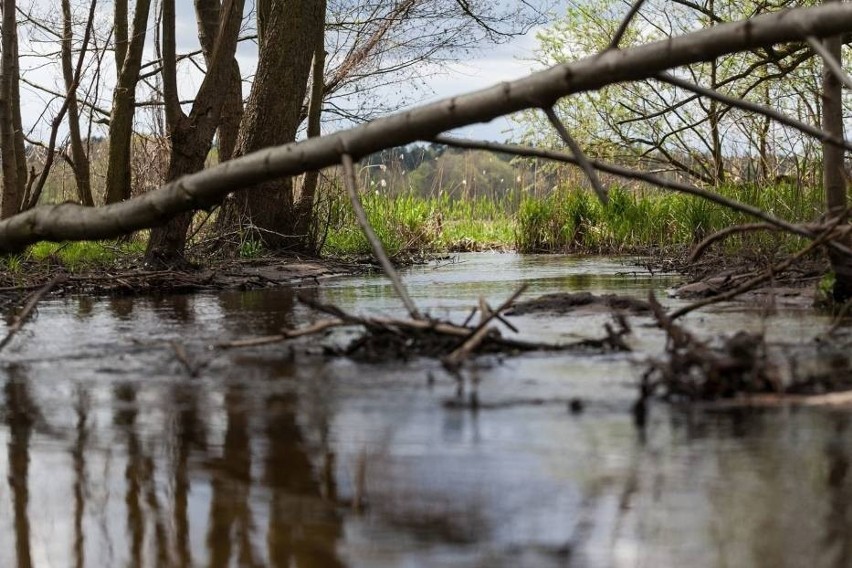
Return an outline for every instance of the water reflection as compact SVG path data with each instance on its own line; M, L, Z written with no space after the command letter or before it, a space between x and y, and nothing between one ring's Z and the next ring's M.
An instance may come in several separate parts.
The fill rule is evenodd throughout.
M277 332L281 327L305 324L315 317L298 305L291 290L178 297L145 300L124 298L46 305L9 357L28 362L0 367L0 438L6 443L5 482L0 490L0 543L0 566L263 566L312 568L348 566L701 566L782 565L845 566L852 562L852 491L850 417L848 412L788 411L706 413L653 406L645 429L637 432L631 418L633 366L621 355L542 356L514 359L481 367L479 395L491 402L581 397L587 410L574 416L562 405L506 405L473 413L443 406L457 388L431 361L371 366L295 354L280 346L212 354L205 346L222 340ZM539 288L606 286L617 266L608 266L604 279L570 273L575 264L524 263L500 258L507 271L544 270L547 276L533 282ZM433 311L475 298L477 288L459 272L451 277L422 270L412 288L424 298L438 284ZM335 283L336 288L307 291L323 301L338 295L353 309L394 310L377 292L385 283L362 278ZM194 379L151 345L163 335L185 344L203 368ZM589 331L595 321L578 317L533 321L559 334ZM500 297L517 284L495 267L472 278ZM708 323L721 327L721 316L709 314ZM500 287L488 288L488 279L500 279Z
M38 411L30 394L26 376L20 366L14 365L9 368L4 388L5 400L5 415L9 438L8 447L8 480L13 507L15 552L18 568L28 568L33 565L30 550L31 532L28 510L30 497L28 482L30 459L30 443Z

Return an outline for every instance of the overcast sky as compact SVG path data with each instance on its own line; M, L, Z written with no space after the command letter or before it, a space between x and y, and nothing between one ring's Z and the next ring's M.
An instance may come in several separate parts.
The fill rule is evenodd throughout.
M531 72L533 65L531 61L535 44L535 29L505 44L490 47L474 53L463 62L453 63L428 80L428 89L422 91L417 104L428 102L491 86L502 81L523 77ZM43 114L48 96L22 84L22 114L26 131L38 122L43 126L32 131L32 138L44 140L49 136L49 115L46 121ZM23 77L59 92L64 91L56 58L52 58L52 65L45 66L43 61L25 57L22 61ZM189 2L178 2L177 35L179 52L191 51L198 48L193 8ZM507 138L512 122L505 117L491 123L466 127L453 134L501 141ZM184 64L181 69L179 80L182 98L190 98L200 84L201 74ZM108 67L101 73L103 98L97 103L104 108L109 108L112 84L115 74L110 53L105 59ZM247 43L239 48L238 56L243 74L251 74L256 64L256 45ZM55 13L55 2L51 0L35 0L36 13ZM99 15L99 24L108 25L111 17L111 5ZM153 57L153 31L149 28L146 60ZM37 45L33 48L48 52L56 49L56 43ZM393 99L400 86L396 86L381 95ZM333 125L324 129L326 133L342 125ZM249 87L246 83L246 96ZM66 132L62 129L60 137Z

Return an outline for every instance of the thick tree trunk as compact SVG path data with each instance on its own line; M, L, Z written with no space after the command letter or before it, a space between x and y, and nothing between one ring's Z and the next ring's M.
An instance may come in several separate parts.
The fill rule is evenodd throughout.
M232 157L235 149L239 131L239 127L243 114L242 81L239 64L234 57L230 64L231 68L227 88L227 92L221 114L218 132L218 159L220 163L226 161ZM196 0L195 5L198 28L198 35L206 63L209 69L215 45L216 36L218 32L220 7L218 2L208 2Z
M236 155L244 155L263 148L294 141L301 118L313 53L306 45L315 45L317 37L322 34L325 21L325 0L260 0L258 4L259 26L262 30L258 68L240 128ZM240 192L224 204L222 218L226 226L234 227L248 223L253 229L254 237L272 249L283 249L297 244L303 235L296 234L296 220L292 177L260 184L249 191Z
M163 4L163 80L167 122L171 140L170 164L167 179L171 181L202 170L211 147L214 135L219 126L225 99L234 92L228 88L233 84L234 57L245 0L227 0L223 8L217 0L196 0L200 36L216 28L216 42L201 41L208 64L208 69L189 115L185 116L181 110L177 92L175 43L174 0L165 0ZM190 211L179 215L164 225L153 229L146 250L145 260L147 265L174 265L183 263L187 232L194 214ZM217 24L204 25L204 20L215 12Z
M19 212L26 179L26 167L22 144L18 144L18 138L22 137L19 100L15 100L18 95L18 77L16 0L3 0L0 9L2 13L2 39L0 59L0 160L2 164L3 192L0 201L0 218L8 218ZM20 165L22 161L24 165L22 176Z
M823 179L827 211L830 216L844 215L847 204L847 191L844 170L844 150L823 142ZM828 133L842 139L844 135L843 120L842 87L841 83L828 66L824 64L822 74L823 102L822 128ZM852 257L831 249L829 253L832 269L835 274L834 296L836 301L845 301L852 297ZM840 35L824 39L825 46L838 63L842 63L842 40ZM826 0L827 4L837 0Z
M131 194L131 170L130 166L133 129L133 120L135 112L135 92L139 76L149 16L150 0L137 0L133 22L132 36L125 49L117 43L116 51L124 49L126 55L120 65L118 83L115 88L109 127L109 156L107 170L105 204L112 204L128 199ZM116 21L117 31L121 26L121 22ZM116 19L120 16L117 4Z

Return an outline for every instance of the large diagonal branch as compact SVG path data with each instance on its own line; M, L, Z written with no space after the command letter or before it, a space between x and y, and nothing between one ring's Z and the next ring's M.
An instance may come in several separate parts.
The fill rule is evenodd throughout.
M66 204L39 207L0 222L0 250L17 250L40 239L57 240L106 238L157 225L182 212L214 205L230 192L278 177L294 175L340 163L342 154L349 154L356 159L387 148L403 145L419 139L431 139L442 132L531 108L551 106L556 100L567 95L597 89L613 83L648 78L668 69L766 45L841 34L852 29L852 5L842 3L763 15L746 21L722 25L630 49L609 51L571 63L556 66L516 81L503 83L487 89L425 105L334 134L262 150L177 180L137 198L105 207L95 209Z

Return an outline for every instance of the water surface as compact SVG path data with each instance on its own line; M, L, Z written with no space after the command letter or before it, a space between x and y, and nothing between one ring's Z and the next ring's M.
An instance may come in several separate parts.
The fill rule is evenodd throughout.
M848 566L852 561L852 435L848 411L792 410L713 412L654 406L646 429L636 429L630 411L643 358L661 349L660 333L634 320L636 354L555 354L480 360L472 371L484 408L476 412L447 406L459 386L433 360L365 364L304 354L285 345L222 352L209 349L216 342L267 334L314 321L319 317L294 299L297 292L359 313L403 315L388 283L377 275L330 280L320 287L141 299L80 297L43 302L37 315L4 351L0 378L0 479L0 566L275 566L279 567L394 566ZM673 278L647 275L624 260L479 254L409 270L405 279L419 308L439 317L462 320L480 295L496 306L524 281L530 296L556 291L616 292L644 298L652 288L662 299ZM709 309L687 317L692 329L705 337L746 327L786 341L808 342L826 326L826 320L807 311L770 312L766 306ZM606 315L530 316L513 319L526 337L556 342L600 335ZM178 344L199 373L192 378L175 353ZM571 414L567 400L582 399L584 412ZM312 337L302 343L316 350L320 340ZM346 334L334 334L324 341L346 341Z

